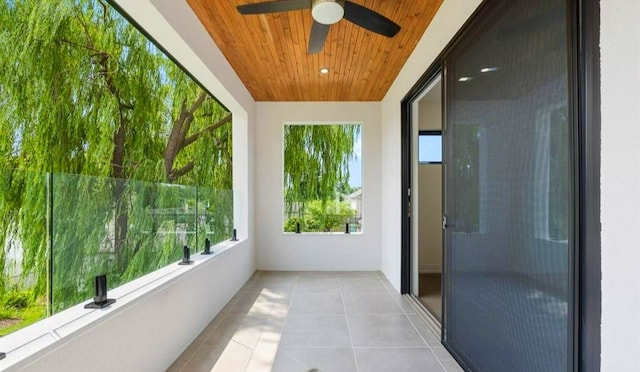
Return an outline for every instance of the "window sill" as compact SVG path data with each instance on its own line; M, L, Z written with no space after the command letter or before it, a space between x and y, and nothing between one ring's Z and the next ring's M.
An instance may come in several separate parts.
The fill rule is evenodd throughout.
M234 247L245 240L238 241L227 241L219 243L211 248L214 253L210 255L195 254L190 258L195 262L191 265L180 266L176 262L109 291L108 298L116 298L117 302L108 307L101 309L85 309L84 305L91 300L86 301L1 338L0 339L0 351L6 352L6 358L0 361L0 369L8 368L58 342L91 325L113 317L142 298L159 290L207 262L223 256Z

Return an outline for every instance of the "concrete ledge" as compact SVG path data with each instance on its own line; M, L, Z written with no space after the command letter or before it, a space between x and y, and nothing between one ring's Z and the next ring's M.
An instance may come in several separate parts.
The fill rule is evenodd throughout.
M166 370L181 353L197 336L250 277L255 270L251 241L245 240L239 242L225 242L212 247L216 254L209 256L197 254L191 257L195 262L190 266L180 266L172 264L128 283L109 292L109 297L118 299L116 303L108 308L93 310L84 309L84 303L73 307L0 339L0 350L7 352L7 357L0 362L0 370L61 371L105 371L122 370L151 371Z

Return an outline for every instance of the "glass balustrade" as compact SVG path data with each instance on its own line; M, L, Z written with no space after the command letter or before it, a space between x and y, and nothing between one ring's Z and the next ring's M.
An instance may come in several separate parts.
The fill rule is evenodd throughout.
M211 246L231 238L233 230L233 216L234 196L232 190L219 190L199 187L69 174L27 172L14 170L3 170L0 179L0 242L3 246L1 263L3 270L0 286L0 335L7 334L45 317L91 299L94 294L94 276L107 274L109 290L181 260L184 245L190 247L191 255L204 250L206 238Z

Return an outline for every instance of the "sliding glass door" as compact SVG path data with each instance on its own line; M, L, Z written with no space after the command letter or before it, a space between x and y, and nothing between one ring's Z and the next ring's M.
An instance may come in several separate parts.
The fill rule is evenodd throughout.
M569 99L567 4L565 0L499 0L493 2L452 48L445 59L445 197L444 210L447 220L445 235L445 266L444 343L473 371L566 371L572 368L573 342L573 255L572 176L572 118Z

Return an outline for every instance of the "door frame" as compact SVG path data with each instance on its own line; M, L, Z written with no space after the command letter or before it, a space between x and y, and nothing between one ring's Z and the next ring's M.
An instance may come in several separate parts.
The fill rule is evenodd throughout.
M401 263L402 267L401 274L401 293L406 294L410 294L411 280L411 267L412 263L411 250L413 240L411 234L413 220L411 216L412 210L411 204L413 199L410 191L413 186L412 182L413 178L412 169L414 163L413 154L413 124L411 119L413 102L437 79L442 76L442 69L440 63L434 63L420 79L403 99L401 105L401 118L402 164L401 168L402 202L402 218L401 222L402 240ZM443 83L443 94L444 92L444 81Z
M573 307L571 317L574 325L572 366L574 371L600 371L601 357L601 245L600 222L600 128L601 123L600 96L600 12L599 1L581 0L567 0L569 53L569 103L574 125L572 132L573 150L572 156L573 178L574 231L573 274ZM401 294L411 294L411 273L412 221L411 217L412 157L412 103L439 74L443 74L443 136L446 135L446 58L449 52L465 35L469 29L492 4L492 0L484 0L481 4L401 101ZM446 332L446 311L443 298L448 294L443 290L442 333ZM446 275L446 266L443 261L443 282ZM447 190L443 187L443 198Z

